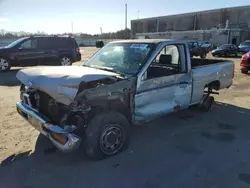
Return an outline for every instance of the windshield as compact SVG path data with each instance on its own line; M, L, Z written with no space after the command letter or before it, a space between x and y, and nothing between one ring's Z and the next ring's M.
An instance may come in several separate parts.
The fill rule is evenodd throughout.
M221 49L225 49L229 48L230 45L223 45L217 48Z
M240 45L249 46L250 46L250 41L248 42L244 42Z
M21 38L13 42L6 46L6 47L10 48L13 47L25 39L27 38Z
M108 70L119 73L126 74L136 74L144 63L149 54L152 50L154 46L154 44L141 43L112 43L105 46L87 61L84 65L85 66L95 67L96 68Z

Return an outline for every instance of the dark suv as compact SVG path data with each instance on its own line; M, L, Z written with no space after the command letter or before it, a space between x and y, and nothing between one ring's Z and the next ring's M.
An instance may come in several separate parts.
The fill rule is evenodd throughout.
M34 36L30 37L26 37L19 39L8 45L0 48L0 73L8 70L14 66L22 66L43 65L61 65L65 66L70 65L74 62L81 60L81 55L79 47L74 38L70 37L52 36Z

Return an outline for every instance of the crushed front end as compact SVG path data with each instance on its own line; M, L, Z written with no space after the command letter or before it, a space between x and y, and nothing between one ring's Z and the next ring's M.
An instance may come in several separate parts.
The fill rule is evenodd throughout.
M61 105L55 103L54 99L39 91L30 87L22 85L20 91L20 95L21 101L16 104L17 112L26 120L37 130L42 134L49 138L55 146L63 152L70 152L77 149L81 142L81 138L74 133L76 127L73 125L60 125L57 119L57 117L61 115L60 113L66 113L64 111L60 112L55 109L61 109L67 111L63 108L56 108L52 105Z

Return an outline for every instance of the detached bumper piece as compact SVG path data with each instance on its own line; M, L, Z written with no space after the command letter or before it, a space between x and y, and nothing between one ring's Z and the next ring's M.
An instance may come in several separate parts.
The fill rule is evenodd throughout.
M42 134L49 138L56 147L63 152L71 152L75 150L79 147L81 142L81 138L74 134L68 131L69 129L66 130L57 125L50 124L48 119L42 115L34 109L30 108L28 105L21 103L23 102L19 102L16 104L17 112L26 120L37 130Z

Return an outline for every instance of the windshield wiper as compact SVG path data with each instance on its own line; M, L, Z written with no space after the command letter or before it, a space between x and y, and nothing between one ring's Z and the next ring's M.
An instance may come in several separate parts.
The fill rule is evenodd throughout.
M98 69L107 71L119 74L123 77L125 77L127 76L123 73L119 71L115 70L112 68L108 67L98 66L90 65L89 67L95 68Z

